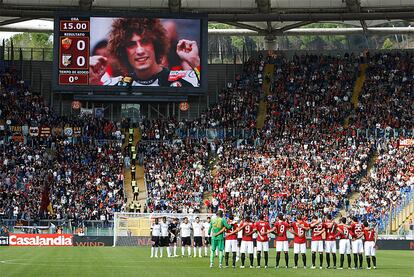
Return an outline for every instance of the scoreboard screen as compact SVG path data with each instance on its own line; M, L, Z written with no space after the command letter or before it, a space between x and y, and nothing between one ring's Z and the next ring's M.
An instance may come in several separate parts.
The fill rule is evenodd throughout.
M89 18L72 18L67 20L60 20L59 25L59 77L58 81L60 85L89 85L89 72L90 24Z
M75 15L67 14L56 14L55 20L54 49L54 77L53 87L55 92L85 92L97 94L115 94L125 92L140 92L144 94L173 95L192 95L204 93L207 89L207 17L198 15L183 16L140 14L97 14L79 13Z

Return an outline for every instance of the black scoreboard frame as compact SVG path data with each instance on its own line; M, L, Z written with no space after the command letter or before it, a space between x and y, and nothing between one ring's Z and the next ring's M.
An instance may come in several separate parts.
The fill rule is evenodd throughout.
M208 80L208 16L205 14L179 14L157 13L123 12L56 12L54 19L54 51L52 79L52 89L54 93L75 94L84 94L104 96L105 95L119 95L127 93L136 95L173 96L198 96L203 95L207 92ZM115 86L79 85L63 85L59 84L59 74L60 52L61 43L60 42L60 21L69 18L86 18L89 17L101 17L112 18L116 17L123 18L131 17L140 18L140 17L166 19L196 19L200 20L200 43L199 47L200 59L200 87L169 87L147 86L131 86L127 87Z

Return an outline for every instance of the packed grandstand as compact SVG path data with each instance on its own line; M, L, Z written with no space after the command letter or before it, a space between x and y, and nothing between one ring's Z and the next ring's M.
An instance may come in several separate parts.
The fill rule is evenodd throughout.
M214 213L220 210L241 218L249 216L256 220L263 213L273 222L279 212L294 217L299 214L311 219L313 215L338 217L341 210L344 216L355 216L362 220L368 220L384 232L391 209L399 207L414 188L414 149L412 142L414 135L413 99L414 83L414 56L408 52L365 52L360 55L348 54L340 56L315 55L311 54L287 56L280 54L261 52L243 65L243 71L225 88L221 89L218 102L211 106L196 119L161 118L154 120L144 120L135 127L126 118L119 122L96 118L89 115L60 116L23 82L14 68L6 68L1 75L0 116L0 218L35 222L41 219L70 220L74 226L81 226L85 220L102 220L106 224L113 219L114 212L130 212L124 190L132 184L124 182L124 171L143 165L147 193L145 204L139 211L153 213ZM136 146L128 141L128 129L138 127L141 138ZM360 94L355 97L353 90L356 81L362 73L366 79ZM359 197L350 202L351 194Z

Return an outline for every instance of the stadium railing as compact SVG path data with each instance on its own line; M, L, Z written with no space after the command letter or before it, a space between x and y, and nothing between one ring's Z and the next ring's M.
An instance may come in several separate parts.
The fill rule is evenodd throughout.
M409 188L406 188L400 193L404 194L404 195L399 203L395 206L391 207L389 213L382 215L379 221L379 233L383 233L388 234L392 233L392 221L397 219L397 218L400 214L414 198L414 191Z
M53 61L53 48L41 48L19 47L4 47L4 60L11 61L18 61L22 60L27 61ZM256 54L256 50L253 48L252 52L248 51L243 52L238 49L234 48L227 51L208 51L208 64L243 64L243 62L248 60L252 56Z
M31 220L4 219L0 221L2 225L7 226L11 233L37 233L39 230L43 230L42 233L48 232L53 233L54 231L51 226L58 226L62 227L64 233L75 233L77 228L82 227L84 231L85 235L96 236L113 236L114 221L112 220L100 221L102 220L86 220L81 222L77 222L74 220L37 220L39 221ZM46 231L45 227L50 227Z
M203 138L211 139L215 139L236 138L245 139L250 138L258 131L254 128L180 128L176 129L173 138L182 138L205 139ZM389 139L402 137L407 138L414 138L414 130L400 129L393 129L389 128L385 129L375 128L370 129L357 129L356 134L357 138L362 137L368 138L385 139ZM153 138L149 139L143 139L146 140L152 140L156 141L156 139Z

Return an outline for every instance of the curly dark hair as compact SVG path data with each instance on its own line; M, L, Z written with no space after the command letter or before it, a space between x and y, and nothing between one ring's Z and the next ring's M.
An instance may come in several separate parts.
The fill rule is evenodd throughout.
M157 63L161 63L162 58L168 53L170 45L166 30L162 25L159 19L147 18L119 18L113 21L108 45L109 47L109 52L120 61L124 61L128 60L126 49L128 41L134 34L144 37L152 42L154 46L155 55Z

